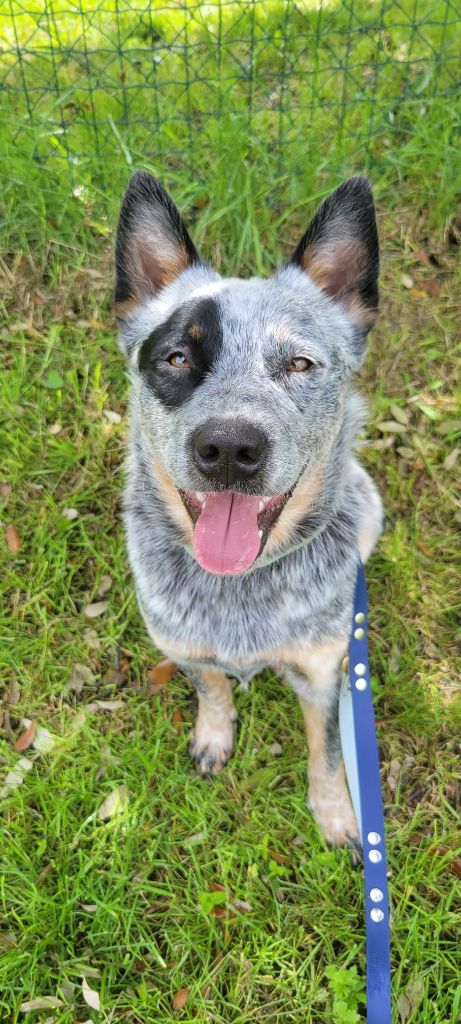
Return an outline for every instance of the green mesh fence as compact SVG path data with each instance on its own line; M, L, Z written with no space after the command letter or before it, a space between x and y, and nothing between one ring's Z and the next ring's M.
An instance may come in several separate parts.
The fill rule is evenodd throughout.
M49 191L69 181L74 189L93 187L103 199L132 164L146 163L173 173L189 169L190 177L211 176L218 160L231 161L269 159L273 167L298 171L308 162L330 175L344 168L372 168L428 124L442 124L441 153L455 127L454 119L445 127L459 91L461 7L450 0L289 0L226 0L204 3L193 0L160 3L135 0L5 0L0 8L0 87L4 157L0 174L9 179L14 164L17 184L27 184L21 174L32 171Z

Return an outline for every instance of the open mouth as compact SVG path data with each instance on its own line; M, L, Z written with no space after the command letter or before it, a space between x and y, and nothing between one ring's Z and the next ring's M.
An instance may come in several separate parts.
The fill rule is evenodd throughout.
M263 549L270 531L293 492L292 488L282 495L273 497L249 495L234 491L212 492L180 491L181 497L194 523L193 546L194 556L204 570L217 574L239 574L250 568Z

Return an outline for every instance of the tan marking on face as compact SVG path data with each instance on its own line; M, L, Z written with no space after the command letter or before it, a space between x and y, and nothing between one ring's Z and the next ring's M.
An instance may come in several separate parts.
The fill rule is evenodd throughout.
M282 548L288 544L294 531L302 518L314 505L321 494L325 475L326 464L332 448L340 429L344 404L344 394L340 393L339 402L339 413L332 430L326 441L321 463L313 470L302 475L295 488L293 494L287 503L270 532L264 548L263 556L269 555L276 550Z
M192 544L193 530L193 526L189 515L179 494L178 490L169 476L165 468L159 459L153 457L152 462L152 466L161 495L172 517L182 533L184 541L188 544Z
M294 491L270 532L264 548L263 557L270 554L277 549L287 545L300 520L313 506L321 490L324 477L324 464L300 479Z
M198 324L194 323L189 327L187 332L191 339L197 341L201 340L203 337L203 331L202 327Z

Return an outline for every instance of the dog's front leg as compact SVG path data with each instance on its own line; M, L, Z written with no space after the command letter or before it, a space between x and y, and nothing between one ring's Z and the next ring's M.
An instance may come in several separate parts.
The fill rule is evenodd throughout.
M347 638L297 652L295 665L286 666L285 672L299 699L304 719L306 735L309 751L308 780L309 788L308 803L327 842L334 846L348 846L358 853L361 849L356 821L346 783L341 753L338 712L341 655L346 652Z
M198 698L198 714L190 749L191 756L195 759L197 767L202 775L216 775L226 763L231 755L233 746L233 724L238 716L233 702L231 682L223 672L210 667L184 667L196 689Z

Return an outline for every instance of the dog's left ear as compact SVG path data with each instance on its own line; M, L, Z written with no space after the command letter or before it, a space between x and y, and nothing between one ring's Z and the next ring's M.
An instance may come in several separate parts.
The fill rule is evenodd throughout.
M367 333L375 321L378 311L378 293L379 251L374 202L370 186L366 178L355 175L337 188L321 205L292 256L290 261L303 269L325 293L342 305L355 325Z
M129 183L121 207L117 233L115 257L116 266L115 305L114 313L122 319L124 310L137 303L155 296L189 266L200 261L199 255L189 235L179 211L161 184L149 172L135 172Z

